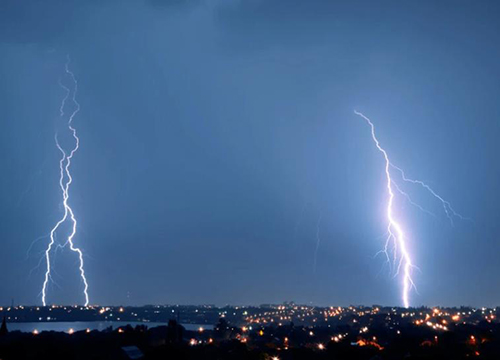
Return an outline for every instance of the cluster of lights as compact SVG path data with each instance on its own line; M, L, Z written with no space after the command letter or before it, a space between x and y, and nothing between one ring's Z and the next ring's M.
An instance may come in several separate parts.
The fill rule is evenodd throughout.
M327 322L332 318L340 318L347 313L357 312L355 307L344 308L340 307L332 307L325 309L318 309L314 307L300 306L283 306L285 305L276 307L276 311L271 311L261 312L249 315L244 318L246 323L264 324L277 323L280 327L286 322L309 323L316 323L323 318L323 321ZM244 315L249 314L246 311Z
M211 344L215 341L211 338L210 338L206 340L200 340L195 338L191 338L189 341L189 345L192 346L197 346L205 344Z
M348 336L347 332L346 334L339 334L335 336L331 337L331 341L338 343L339 342L344 339L344 338Z
M273 333L273 327L266 328L255 325L255 320L265 318L269 323L274 318L277 325L280 317L291 317L293 322L298 318L306 317L307 321L302 327L303 335L308 338L307 342L311 348L320 351L325 349L328 341L338 343L356 336L357 340L350 340L352 346L372 346L379 349L383 347L372 334L374 319L384 319L388 330L400 336L402 326L420 326L434 330L437 334L454 328L463 324L476 325L483 321L497 322L497 310L484 308L470 308L457 310L437 308L425 309L412 309L369 307L341 307L318 308L305 306L285 305L273 309L251 308L236 311L231 308L221 311L211 311L210 316L214 314L227 314L231 320L235 313L240 314L242 323L236 339L242 343L250 342L253 337L265 337L276 344L277 351L287 350L294 346L300 346L294 340L292 344L288 337L276 337ZM134 311L152 314L162 313L173 311L171 306L153 307L137 310L121 307L105 307L95 306L87 308L80 306L66 306L54 305L49 307L1 307L0 311L16 321L27 317L18 311L29 313L41 322L63 320L61 313L71 314L72 319L79 311L87 312L91 311L104 317L110 317L115 319L122 314L134 316ZM207 339L205 326L199 326L196 330L197 336L193 336L194 341L188 342L193 346L213 343L213 339ZM349 324L352 328L352 332L346 333L336 333L325 330L332 325L332 330L339 324ZM315 318L321 324L325 318L329 319L336 318L330 323L318 326L314 323ZM432 340L425 340L426 345L432 346L436 344L438 340L437 336ZM193 308L189 311L196 315L205 309L200 306L200 310ZM469 345L474 345L473 338L477 342L483 342L472 337L467 340ZM119 328L116 333L123 333L127 330ZM75 330L68 330L67 334L72 334ZM34 330L32 334L37 335L39 330ZM243 322L248 318L254 321Z
M353 343L353 345L362 346L360 347L367 346L371 346L376 348L381 351L382 350L385 348L378 344L377 339L378 338L374 337L370 340L366 339L360 339L355 343Z

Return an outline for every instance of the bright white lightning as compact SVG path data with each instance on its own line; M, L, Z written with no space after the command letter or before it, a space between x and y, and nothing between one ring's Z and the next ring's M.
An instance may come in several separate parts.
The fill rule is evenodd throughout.
M69 203L69 192L70 186L73 180L70 172L71 160L79 148L80 139L78 138L76 130L72 124L74 118L80 110L80 105L76 100L76 96L78 88L78 83L74 74L69 68L70 59L69 56L65 66L65 72L72 80L74 85L72 98L75 108L68 118L68 129L70 130L75 141L74 147L70 151L68 155L60 145L56 135L55 139L56 145L62 156L59 162L60 173L59 182L63 197L63 201L64 213L61 219L55 224L50 233L50 241L45 252L46 266L47 266L42 290L42 301L44 306L46 306L46 296L48 283L51 278L51 251L55 243L55 234L59 227L69 218L71 222L71 232L66 241L63 245L56 246L63 247L69 244L70 250L78 254L79 264L79 270L84 286L83 292L85 300L84 306L89 305L88 287L88 283L85 275L83 253L74 243L74 236L76 235L77 221L73 211ZM69 88L60 83L60 86L67 92L61 103L60 112L61 117L64 116L64 107L71 93Z
M355 110L354 113L362 118L367 122L371 129L372 138L378 150L383 154L385 161L385 171L387 183L387 189L389 196L386 210L388 222L388 236L384 248L381 252L385 254L390 265L389 252L389 246L393 241L394 267L397 268L396 276L400 274L401 267L403 270L402 280L403 278L402 300L405 307L409 307L409 293L412 288L416 288L411 275L412 269L416 267L412 262L411 256L406 245L407 240L401 225L397 220L393 212L393 205L396 191L403 196L413 205L425 212L435 217L435 215L426 210L412 200L408 194L401 189L391 177L390 169L393 168L399 172L404 182L419 185L425 189L442 204L445 213L453 226L453 218L457 217L461 219L466 219L455 211L449 202L436 193L431 187L422 181L407 178L404 171L400 168L391 163L387 152L382 148L376 135L374 125L370 119L361 113ZM400 253L400 261L396 267L398 253Z
M441 202L445 213L449 220L452 225L454 224L453 218L456 217L462 220L471 220L463 216L456 212L449 202L443 198L438 194L427 184L420 180L416 180L407 178L405 172L400 168L392 164L389 165L397 170L401 175L403 181L419 185L425 189L433 196ZM421 209L421 210L426 211L416 204L414 203L412 204L415 205ZM401 193L406 194L401 191Z
M354 111L356 115L358 115L365 119L371 128L371 134L377 148L383 155L385 160L385 171L387 183L387 189L389 196L386 210L388 222L388 227L387 229L389 236L388 240L394 240L395 245L401 254L401 260L400 264L403 268L403 279L402 300L405 307L408 308L410 304L409 299L409 293L412 287L415 287L411 274L413 266L411 257L407 248L405 235L401 225L394 216L393 211L393 205L395 196L393 188L393 183L390 172L391 164L387 152L382 148L376 135L374 126L370 119L365 116L361 113ZM388 243L387 242L385 248L386 254L388 249Z

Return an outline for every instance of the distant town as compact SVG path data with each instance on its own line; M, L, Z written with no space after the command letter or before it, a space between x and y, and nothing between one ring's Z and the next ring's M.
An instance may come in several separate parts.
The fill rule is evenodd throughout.
M404 308L376 306L370 307L316 307L286 303L277 305L217 307L209 305L195 306L167 305L134 307L116 306L71 306L27 307L21 306L0 308L0 318L4 320L0 333L0 359L27 358L134 358L155 359L159 358L188 359L264 359L272 360L291 359L378 359L465 358L498 359L500 354L500 323L498 319L500 308ZM12 331L8 328L23 322L39 323L41 330L46 323L106 322L111 325L101 332L91 328L76 330L69 328L62 332L35 330L30 332ZM116 321L122 325L112 326Z
M484 321L489 323L495 322L500 313L500 308L474 308L470 307L452 308L432 308L424 307L407 309L396 307L375 306L371 307L358 306L340 307L320 307L300 305L291 302L276 305L266 304L258 306L231 306L219 307L212 305L164 305L130 306L67 306L55 305L43 307L39 306L22 306L0 307L0 318L5 317L7 323L32 322L110 321L156 323L165 323L173 319L180 323L189 324L214 325L222 317L235 326L258 326L273 325L279 327L290 324L305 326L325 326L330 327L347 325L356 330L361 330L382 319L389 329L397 331L399 326L411 324L418 326L427 326L437 331L445 331L455 326L476 325Z

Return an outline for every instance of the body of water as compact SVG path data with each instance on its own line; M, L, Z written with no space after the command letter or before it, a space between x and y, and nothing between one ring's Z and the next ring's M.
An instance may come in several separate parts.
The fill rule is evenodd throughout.
M114 329L130 325L134 327L137 325L144 325L150 328L160 326L166 326L168 323L158 322L142 322L110 321L93 321L91 322L37 322L15 323L7 323L8 330L11 331L34 332L35 330L39 332L47 331L70 332L83 331L88 329L101 331L111 327ZM213 325L188 324L181 324L188 330L194 331L199 329L200 327L206 330L210 330L213 329Z

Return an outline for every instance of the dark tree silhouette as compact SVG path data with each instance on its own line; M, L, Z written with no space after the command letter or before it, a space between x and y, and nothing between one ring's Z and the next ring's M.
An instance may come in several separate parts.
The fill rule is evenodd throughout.
M182 342L184 329L180 324L178 324L176 320L169 320L169 321L167 329L167 335L166 342L169 344L178 344Z
M6 323L6 319L4 315L3 319L2 324L0 328L0 336L6 335L8 332L8 331Z

